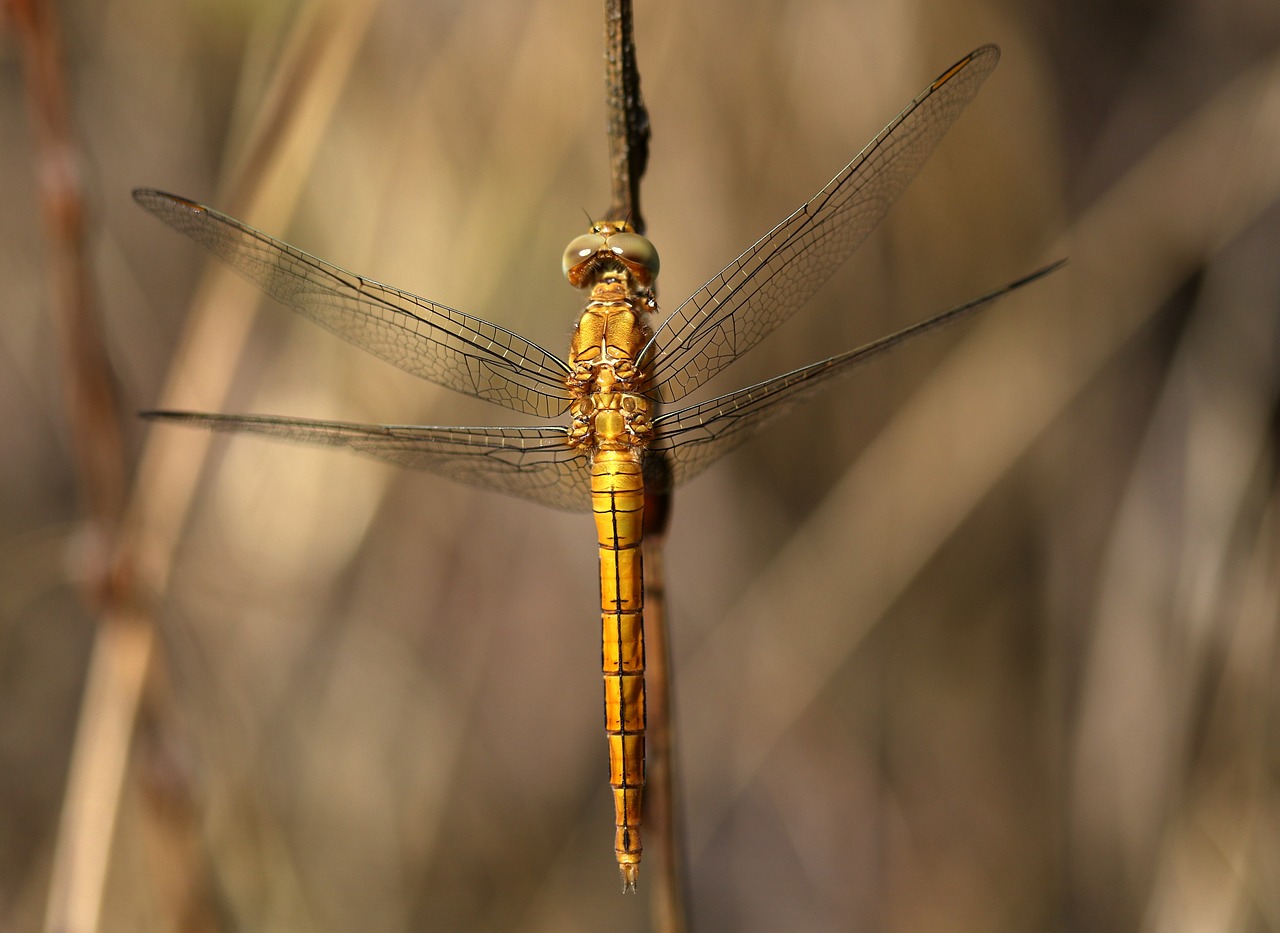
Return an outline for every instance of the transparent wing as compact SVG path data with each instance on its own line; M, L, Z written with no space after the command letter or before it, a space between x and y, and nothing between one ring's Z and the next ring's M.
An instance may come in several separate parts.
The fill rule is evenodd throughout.
M561 359L516 334L476 317L353 274L309 255L217 211L185 199L154 190L138 189L133 194L136 201L169 225L195 241L274 298L343 339L408 372L454 390L528 414L552 418L568 408L564 379L570 368Z
M997 64L1000 50L990 44L977 49L947 70L917 97L820 192L721 271L675 310L650 342L655 378L653 394L667 403L684 397L756 344L795 312L866 239Z
M763 425L789 411L796 404L831 380L846 375L859 365L904 343L946 324L955 322L987 306L997 299L1054 271L1064 263L1059 261L936 316L853 350L717 398L674 412L659 415L654 422L657 435L648 450L665 454L670 468L670 485L675 486L692 478L744 441Z
M590 463L581 452L567 446L564 427L442 427L386 425L310 420L274 416L226 415L171 411L142 412L143 418L228 432L257 434L284 440L324 446L346 447L404 467L428 471L475 486L514 495L540 504L567 511L590 510Z

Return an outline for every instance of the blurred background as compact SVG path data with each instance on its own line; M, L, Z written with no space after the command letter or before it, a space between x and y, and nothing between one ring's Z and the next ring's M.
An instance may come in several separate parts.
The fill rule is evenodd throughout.
M824 394L677 493L667 555L687 896L696 928L728 930L1272 930L1280 928L1276 396L1280 359L1280 6L1266 0L1095 3L708 0L636 6L637 53L654 135L642 206L663 263L660 302L669 309L814 192L941 70L977 44L999 42L1003 63L877 233L808 307L710 388L725 391L874 339L1065 255L1071 265L959 327L889 356ZM335 452L147 427L130 413L159 405L396 423L515 424L509 413L416 381L226 281L193 246L133 205L130 188L151 185L212 204L339 265L504 325L561 354L581 302L559 273L560 251L608 201L600 5L593 0L65 3L57 6L89 209L93 280L123 410L128 463L148 462L127 497L142 594L158 604L139 728L118 795L108 781L83 798L115 815L103 870L102 930L646 930L651 906L617 891L600 697L596 560L590 521ZM81 590L87 545L58 355L48 248L34 182L42 173L14 31L0 32L0 282L0 801L0 930L39 929L58 894L68 785L98 623Z

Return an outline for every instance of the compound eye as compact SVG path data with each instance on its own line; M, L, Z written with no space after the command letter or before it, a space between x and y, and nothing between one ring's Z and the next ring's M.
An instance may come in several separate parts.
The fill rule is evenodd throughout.
M641 283L647 286L651 284L658 274L660 265L657 250L645 236L629 232L621 232L609 236L606 244L609 251L618 257Z
M577 287L581 284L582 275L578 271L579 267L591 260L596 254L606 246L606 240L604 236L594 233L578 236L568 245L563 256L562 265L564 273L571 283Z

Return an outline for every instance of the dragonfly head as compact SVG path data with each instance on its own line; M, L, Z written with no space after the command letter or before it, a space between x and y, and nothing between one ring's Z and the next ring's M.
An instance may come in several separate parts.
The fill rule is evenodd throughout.
M596 222L590 233L575 238L566 249L563 259L563 269L570 283L576 288L586 288L610 273L630 276L641 288L650 289L659 271L659 259L656 249L648 239L634 231L628 222Z

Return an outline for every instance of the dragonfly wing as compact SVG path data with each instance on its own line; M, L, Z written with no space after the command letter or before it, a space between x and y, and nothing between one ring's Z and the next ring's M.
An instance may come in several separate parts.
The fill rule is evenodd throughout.
M158 191L140 188L133 193L135 200L170 226L189 237L280 302L351 343L408 372L454 390L528 414L552 418L568 408L564 379L570 368L561 359L516 334L494 324L354 274L316 258L201 204Z
M398 465L428 471L481 488L507 493L564 511L588 511L590 507L590 462L581 452L566 445L567 431L564 427L441 427L385 425L299 419L279 416L227 415L169 411L143 412L149 420L189 425L227 432L248 433L315 445L346 447Z
M651 452L664 454L668 462L671 487L687 481L743 442L763 425L791 410L793 406L834 379L846 375L859 365L908 341L972 314L999 298L1052 272L1064 263L1059 261L938 315L858 348L723 396L675 412L660 414L654 421L656 436L649 446Z
M664 403L683 398L757 343L794 313L866 239L997 64L1000 50L990 45L977 49L946 71L919 95L846 166L824 188L682 303L652 338L654 372L659 375L653 394Z

